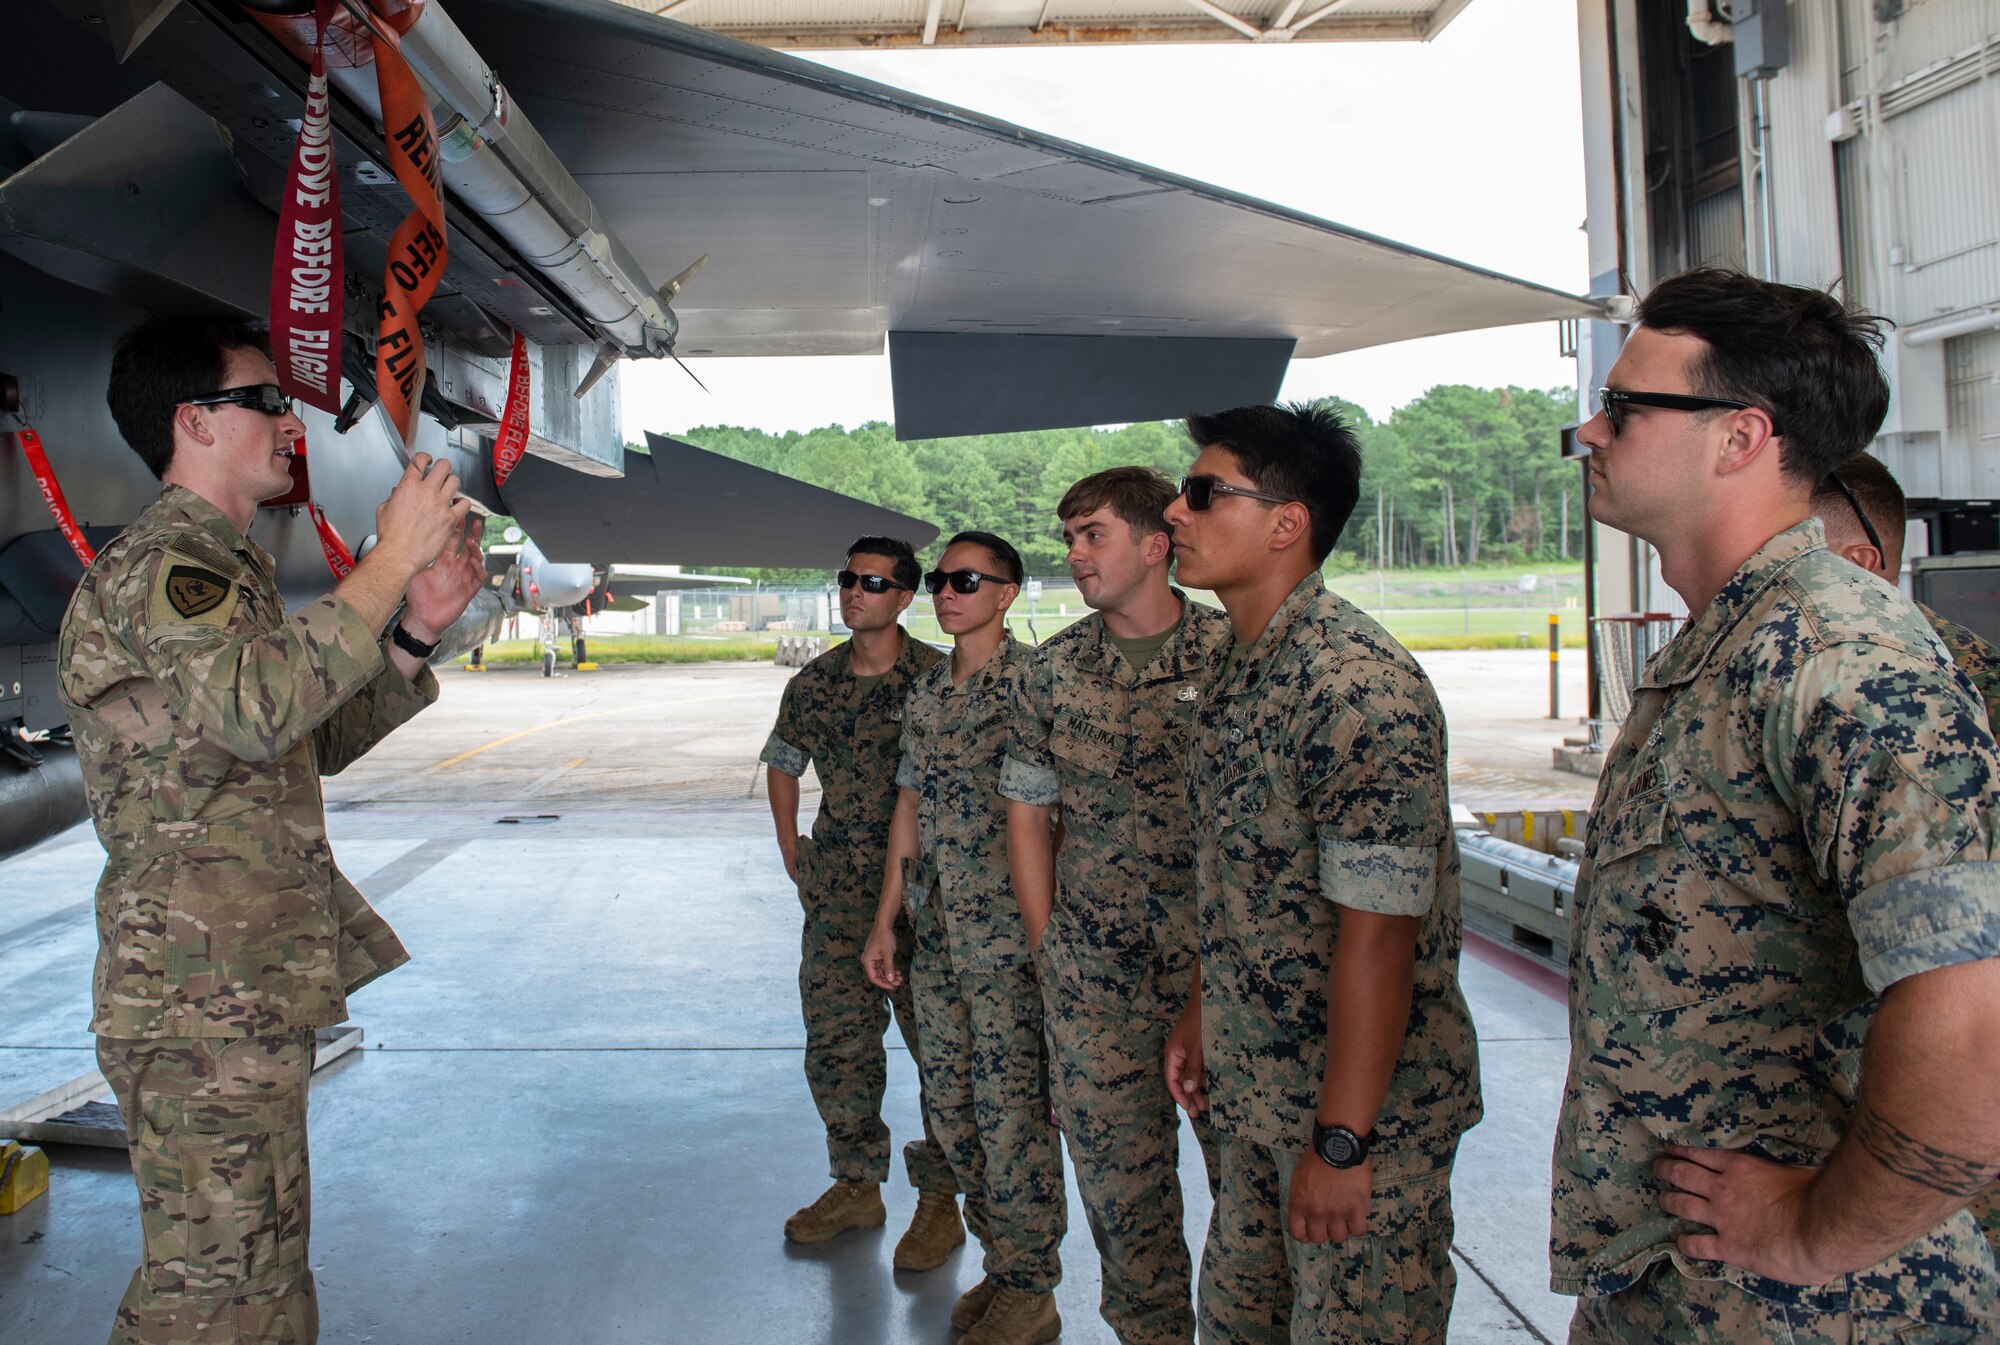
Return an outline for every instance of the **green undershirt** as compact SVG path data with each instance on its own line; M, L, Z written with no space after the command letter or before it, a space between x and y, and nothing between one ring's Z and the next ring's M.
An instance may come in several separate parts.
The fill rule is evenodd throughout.
M865 696L874 690L882 681L886 673L870 675L855 675L854 679L857 684L858 695Z
M1119 650L1135 673L1142 672L1161 648L1171 637L1179 623L1153 635L1131 639L1119 637L1106 630L1106 636Z

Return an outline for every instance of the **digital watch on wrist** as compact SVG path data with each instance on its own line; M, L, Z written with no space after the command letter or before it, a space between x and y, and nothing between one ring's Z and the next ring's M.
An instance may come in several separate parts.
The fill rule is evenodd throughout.
M1352 1169L1367 1159L1369 1152L1368 1139L1342 1126L1328 1126L1315 1122L1311 1144L1315 1153L1323 1162L1336 1169Z

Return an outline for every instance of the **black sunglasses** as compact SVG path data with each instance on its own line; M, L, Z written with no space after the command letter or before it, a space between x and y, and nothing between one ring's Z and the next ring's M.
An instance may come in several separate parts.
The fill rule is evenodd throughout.
M1874 547L1878 554L1886 560L1887 554L1879 535L1856 495L1837 473L1829 474L1828 479L1839 491L1853 510L1870 544Z
M948 582L955 592L962 595L971 595L978 591L983 581L989 580L997 584L1014 584L1016 580L967 568L948 572L933 570L924 576L924 586L928 593L934 596L940 594Z
M1740 401L1678 394L1639 392L1601 387L1597 393L1598 408L1606 417L1614 436L1622 433L1623 409L1627 406L1638 406L1691 412L1718 409L1748 410L1756 408L1751 404ZM1774 420L1771 433L1775 438L1781 433Z
M284 393L278 385L268 383L231 388L187 399L186 404L196 406L227 405L243 406L273 416L280 416L292 411L292 399Z
M912 591L888 578L872 574L858 574L850 570L843 570L837 573L836 579L839 587L844 590L853 588L858 584L865 593L878 595L893 590Z
M1183 478L1179 485L1179 495L1185 498L1190 510L1200 512L1209 510L1216 495L1234 495L1272 503L1290 503L1294 501L1284 497L1260 492L1228 484L1208 475L1190 475Z

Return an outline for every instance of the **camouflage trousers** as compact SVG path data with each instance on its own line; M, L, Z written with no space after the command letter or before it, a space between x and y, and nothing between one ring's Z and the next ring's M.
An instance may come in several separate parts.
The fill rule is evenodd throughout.
M1186 1242L1179 1165L1179 1114L1166 1087L1163 1066L1166 1039L1186 1003L1186 976L1173 983L1156 971L1148 975L1128 999L1122 977L1108 984L1065 948L1045 942L1039 964L1053 1056L1051 1082L1059 1121L1102 1267L1101 1314L1123 1345L1164 1345L1194 1341L1193 1266ZM1192 1123L1214 1195L1219 1177L1214 1131L1205 1115Z
M1457 1278L1449 1252L1454 1230L1449 1183L1457 1146L1406 1157L1389 1172L1378 1164L1368 1236L1335 1244L1300 1244L1285 1233L1289 1185L1297 1161L1319 1161L1299 1151L1273 1147L1223 1134L1220 1143L1220 1188L1202 1260L1199 1296L1200 1340L1212 1345L1444 1345Z
M307 1097L314 1052L313 1034L308 1031L277 1036L216 1039L97 1039L98 1063L115 1094L127 1132L140 1201L142 1259L117 1310L110 1345L309 1345L318 1338L318 1306L308 1259L310 1191L306 1129Z
M1580 1298L1570 1331L1570 1345L1800 1345L1964 1345L1993 1338L1979 1331L1929 1326L1908 1318L1819 1311L1763 1300L1729 1281L1691 1278L1680 1273L1669 1260L1656 1261L1636 1283L1613 1295Z
M998 971L956 971L940 937L920 944L912 968L929 1119L960 1189L967 1193L967 1224L984 1248L983 1271L999 1285L1034 1292L1051 1291L1061 1279L1059 1248L1068 1224L1059 1142L1049 1118L1045 1079L1042 1000L1034 969L1030 964Z
M907 977L901 990L887 994L868 981L860 960L875 917L877 890L850 853L800 840L800 898L804 911L799 988L806 1033L805 1070L808 1085L826 1131L830 1176L837 1181L882 1183L889 1172L890 1130L880 1114L888 1076L884 1036L892 1016L921 1074L921 1046L908 976L912 940L907 919L899 918L897 964ZM908 1180L918 1190L951 1193L957 1190L949 1165L930 1130L927 1107L919 1106L925 1137L907 1142L902 1155Z

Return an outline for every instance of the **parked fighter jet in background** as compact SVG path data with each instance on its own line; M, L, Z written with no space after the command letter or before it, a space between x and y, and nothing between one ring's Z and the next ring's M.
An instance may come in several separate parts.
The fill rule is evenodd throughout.
M309 498L348 542L365 544L374 512L413 450L449 461L480 511L513 515L546 554L599 569L610 559L697 565L818 565L863 531L924 537L922 524L666 441L627 456L618 425L618 362L630 358L890 352L899 434L918 437L1127 421L1273 397L1289 360L1456 330L1593 315L1594 305L602 0L338 0L326 47L347 317L329 361L340 414L304 407ZM100 546L150 503L157 485L119 439L103 400L113 341L150 312L268 313L279 205L302 114L311 46L311 0L12 0L0 26L0 490L0 857L81 816L81 793L55 692L53 640L83 564L53 520L16 430L35 428L84 541ZM399 184L377 92L370 26L389 28L435 121L439 207L449 255L414 333L428 364L407 436L381 403L383 275L412 200ZM332 582L309 511L288 502L266 510L252 533L276 558L288 601L306 601ZM502 486L491 461L519 336L528 395L527 456ZM461 652L505 616L497 597L470 612L450 641Z

